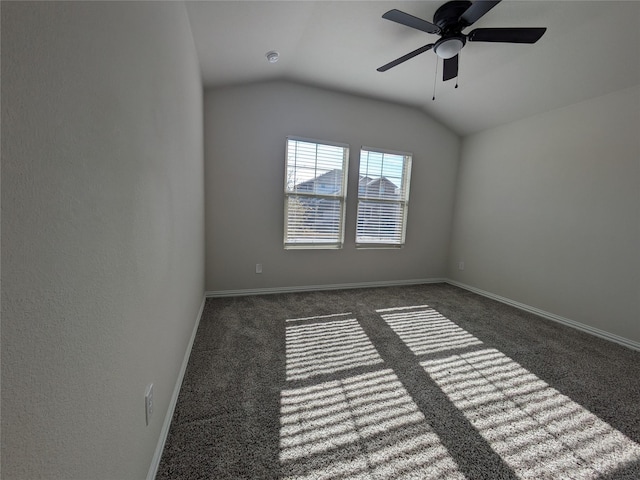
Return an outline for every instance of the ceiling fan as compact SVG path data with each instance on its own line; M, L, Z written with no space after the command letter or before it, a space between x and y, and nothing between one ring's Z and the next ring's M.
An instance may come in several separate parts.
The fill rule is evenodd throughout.
M477 0L473 2L466 0L453 0L444 4L437 9L432 23L396 9L392 9L384 14L382 18L431 34L436 34L441 37L438 41L421 47L378 68L377 71L383 72L429 50L433 49L437 56L443 59L443 82L458 76L458 54L467 42L492 42L532 44L538 41L545 32L547 28L477 28L466 34L461 31L472 25L498 4L501 0Z

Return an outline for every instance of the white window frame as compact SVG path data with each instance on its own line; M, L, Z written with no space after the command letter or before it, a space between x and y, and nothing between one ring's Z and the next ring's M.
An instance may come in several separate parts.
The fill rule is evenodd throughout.
M358 203L356 223L356 248L360 249L381 248L401 248L405 245L409 200L411 173L413 154L409 152L398 151L362 146L360 152L359 163L358 190ZM384 155L403 156L403 161L400 186L396 186L399 188L399 198L393 199L380 195L363 194L360 184L363 176L362 165L363 152L370 152L382 155L384 163ZM377 239L370 236L365 237L361 236L360 225L364 220L361 215L364 209L364 203L373 201L378 204L385 204L390 206L397 205L400 211L399 219L401 223L398 235L391 239L386 235L382 235ZM384 168L381 166L380 172L381 178Z
M347 185L349 153L349 144L291 136L286 136L284 195L284 249L339 249L343 247L344 241L345 220ZM296 142L342 148L340 191L335 193L324 193L300 191L295 188L297 182L291 178L292 172L294 177L299 170L295 164L297 159L297 153L289 150L297 144ZM295 231L290 224L289 206L296 197L314 200L326 200L339 202L338 234L330 238L298 236L295 235ZM315 161L318 166L317 155Z

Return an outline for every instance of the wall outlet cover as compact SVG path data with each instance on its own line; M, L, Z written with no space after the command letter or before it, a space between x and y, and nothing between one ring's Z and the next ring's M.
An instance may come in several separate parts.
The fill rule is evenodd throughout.
M153 384L149 384L145 392L145 417L146 425L149 425L153 412L154 408L153 397Z

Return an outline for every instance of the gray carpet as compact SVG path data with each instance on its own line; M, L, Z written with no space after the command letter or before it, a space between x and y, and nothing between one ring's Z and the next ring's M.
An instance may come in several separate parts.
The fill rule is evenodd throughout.
M431 285L209 299L204 310L156 479L515 479L640 479L640 353L527 313L449 285Z

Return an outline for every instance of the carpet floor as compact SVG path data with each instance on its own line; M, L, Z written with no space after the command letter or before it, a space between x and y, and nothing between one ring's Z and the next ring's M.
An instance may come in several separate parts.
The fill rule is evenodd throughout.
M156 478L165 479L471 479L640 479L640 353L446 284L427 285L207 299Z

